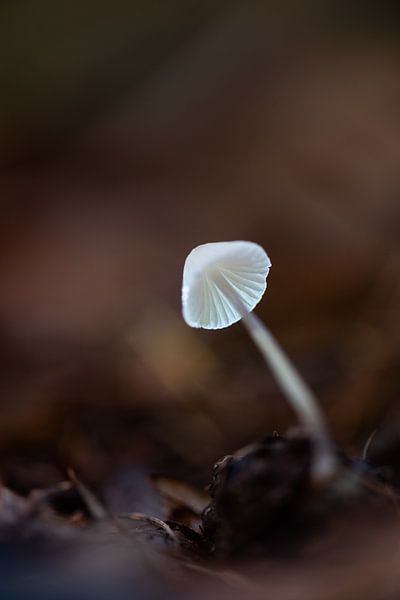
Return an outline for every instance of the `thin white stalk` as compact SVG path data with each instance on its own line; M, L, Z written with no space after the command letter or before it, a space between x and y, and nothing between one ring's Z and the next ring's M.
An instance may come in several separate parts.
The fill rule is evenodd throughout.
M312 467L312 472L315 480L320 480L331 477L337 469L337 462L323 416L319 408L318 402L311 390L302 378L270 331L256 315L243 311L243 322L251 337L274 374L278 383L285 394L303 426L313 438L314 444Z

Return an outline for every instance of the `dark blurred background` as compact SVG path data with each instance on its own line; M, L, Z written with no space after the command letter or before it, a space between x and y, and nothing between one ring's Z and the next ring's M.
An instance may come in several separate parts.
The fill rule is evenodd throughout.
M174 0L96 2L89 0L61 2L17 0L0 4L0 159L1 163L0 278L0 465L3 481L21 493L60 480L71 465L100 491L115 511L141 507L145 473L156 470L205 484L215 460L262 435L296 424L295 418L240 324L220 332L189 330L180 315L180 285L184 258L195 245L210 241L249 239L264 245L273 262L268 291L257 311L269 325L320 398L337 441L359 455L370 434L390 426L395 437L399 420L400 134L400 13L397 2Z

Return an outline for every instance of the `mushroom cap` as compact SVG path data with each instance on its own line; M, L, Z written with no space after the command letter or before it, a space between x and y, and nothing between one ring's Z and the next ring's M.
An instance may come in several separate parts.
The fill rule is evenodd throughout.
M182 308L184 320L190 327L209 329L219 329L227 327L240 320L246 312L251 312L261 299L267 287L266 280L272 263L262 247L255 243L247 241L230 241L225 242L208 243L198 246L192 250L186 259L183 273L182 296Z

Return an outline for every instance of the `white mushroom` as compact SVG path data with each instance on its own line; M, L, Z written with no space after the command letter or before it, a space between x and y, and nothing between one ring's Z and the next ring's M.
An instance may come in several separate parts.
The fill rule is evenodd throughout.
M252 312L262 297L267 287L266 281L271 265L270 259L262 247L252 242L244 241L229 241L203 244L193 249L186 259L183 272L182 299L183 316L188 325L199 328L212 329L221 329L241 320L275 376L279 384L299 418L302 424L314 440L313 467L313 476L319 480L331 476L335 471L337 463L323 417L315 397L269 330Z

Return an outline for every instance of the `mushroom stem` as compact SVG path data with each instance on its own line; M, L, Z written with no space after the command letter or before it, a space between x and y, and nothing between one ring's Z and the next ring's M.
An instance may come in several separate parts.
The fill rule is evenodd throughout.
M243 310L242 315L243 322L251 337L276 377L277 381L291 404L302 424L312 437L314 444L312 467L312 475L316 481L320 481L333 475L337 467L337 460L334 453L323 415L318 406L318 402L313 393L298 372L272 334L260 319L252 313L248 313Z

